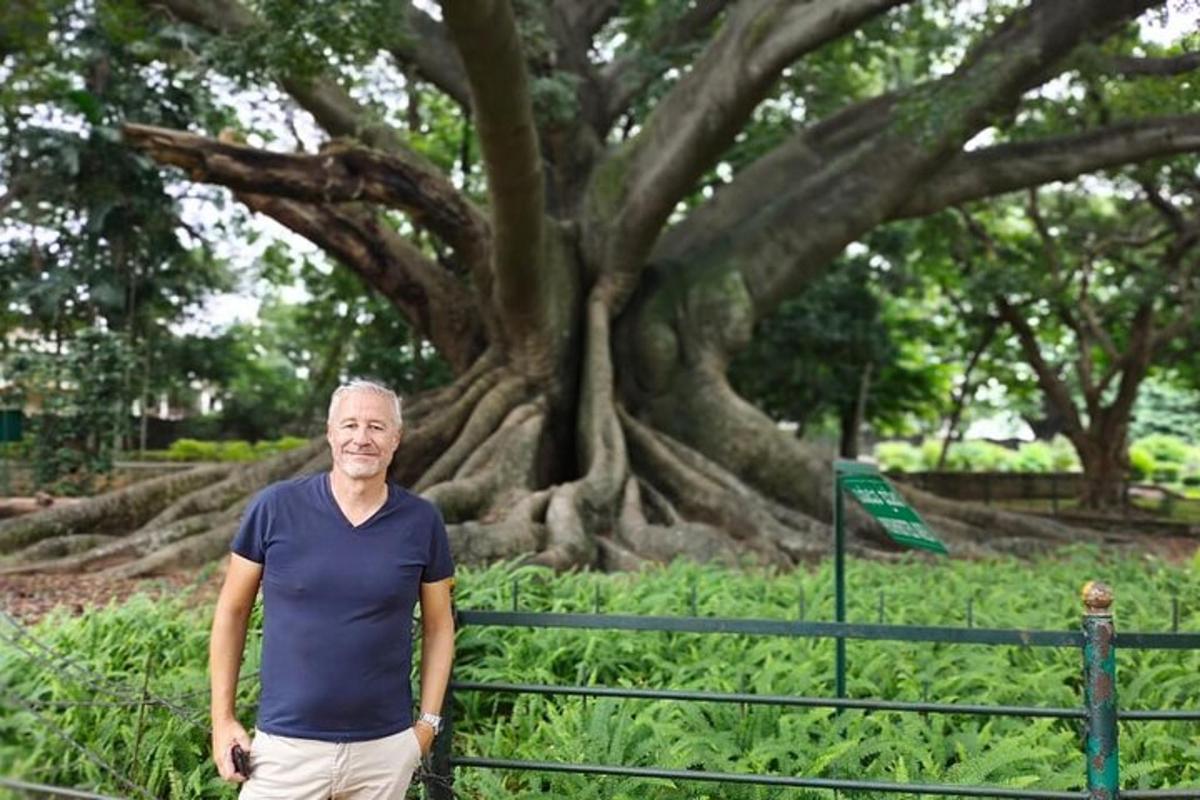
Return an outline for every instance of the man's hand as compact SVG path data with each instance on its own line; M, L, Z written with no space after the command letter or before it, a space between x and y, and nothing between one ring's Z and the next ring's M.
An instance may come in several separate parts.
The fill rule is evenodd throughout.
M413 724L413 729L419 744L422 757L428 755L432 747L435 736L435 730L429 723L419 720Z
M238 783L244 782L247 778L235 770L231 755L232 748L236 743L249 754L251 747L251 740L244 728L235 720L229 720L219 723L215 723L212 736L213 760L217 767L221 778L227 781Z

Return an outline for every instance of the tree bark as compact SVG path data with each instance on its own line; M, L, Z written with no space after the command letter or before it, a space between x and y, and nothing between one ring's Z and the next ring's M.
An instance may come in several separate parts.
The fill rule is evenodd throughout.
M1084 487L1080 499L1080 505L1085 509L1109 511L1123 507L1125 500L1125 486L1128 479L1128 457L1127 440L1120 436L1109 438L1107 431L1090 432L1072 439L1080 456L1084 473Z

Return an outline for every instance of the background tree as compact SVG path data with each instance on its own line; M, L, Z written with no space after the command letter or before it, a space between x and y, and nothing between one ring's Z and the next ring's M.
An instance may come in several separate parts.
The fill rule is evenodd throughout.
M1011 332L1022 357L1032 371L1048 405L1064 423L1063 431L1078 452L1085 476L1084 505L1093 509L1119 506L1128 467L1129 428L1139 388L1154 366L1159 366L1185 342L1200 344L1197 310L1200 303L1200 218L1196 211L1195 161L1137 183L1117 180L1106 197L1080 191L1030 192L1022 216L1010 206L987 218L963 214L964 225L977 240L986 266L974 274L979 290L993 294L996 311Z
M130 146L198 181L227 185L242 203L310 239L390 300L441 354L457 377L446 390L410 402L410 429L396 475L442 506L458 557L469 560L532 552L541 564L622 566L684 554L786 563L826 548L829 510L828 466L731 388L725 372L754 327L832 266L845 246L893 220L920 216L970 200L1200 146L1200 117L1117 114L1100 125L1082 116L1048 131L1027 103L1079 105L1075 92L1036 94L1047 81L1137 81L1136 18L1161 4L1152 0L1046 0L989 3L977 12L952 1L914 4L891 0L597 2L444 1L436 14L405 3L358 2L321 5L275 0L146 0L144 25L158 26L155 44L195 58L209 73L281 92L329 136L318 153L267 151L200 123L187 132L130 119L123 132ZM1005 536L1062 538L1066 531L1049 523L919 497L918 504L961 551L1004 545ZM397 96L412 85L437 90L472 134L456 154L425 148ZM228 536L217 529L201 535L220 553ZM991 128L993 145L975 146L975 136Z
M123 145L117 126L131 116L182 126L203 116L205 95L197 79L150 58L138 45L139 33L115 7L92 8L88 3L19 4L22 24L6 26L3 48L22 57L5 59L0 104L0 216L4 223L0 246L0 313L5 323L0 345L1 368L24 394L39 397L43 415L64 414L66 419L41 418L32 428L37 453L57 455L39 462L40 479L50 482L65 472L106 467L128 431L129 409L138 397L144 412L171 371L155 359L175 323L208 292L230 286L227 270L182 223L176 198L152 163ZM103 370L120 368L119 375L100 374ZM87 408L101 397L104 408ZM46 387L62 385L62 396Z
M872 236L893 252L886 256L877 248L860 247L857 253L813 283L802 295L783 304L777 313L757 324L752 341L731 364L730 380L737 391L775 419L797 424L796 435L803 438L813 422L819 424L831 415L838 433L838 453L845 458L857 458L861 429L867 424L890 433L904 429L911 418L932 416L946 390L947 369L926 357L925 342L933 330L909 303L887 302L889 294L904 291L904 252L908 236Z

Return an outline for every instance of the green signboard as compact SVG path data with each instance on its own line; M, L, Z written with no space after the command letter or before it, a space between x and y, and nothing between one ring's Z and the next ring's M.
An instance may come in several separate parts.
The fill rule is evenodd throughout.
M916 512L874 467L862 464L838 461L837 477L840 487L856 500L863 509L876 519L894 541L907 546L947 554L947 548L936 537Z

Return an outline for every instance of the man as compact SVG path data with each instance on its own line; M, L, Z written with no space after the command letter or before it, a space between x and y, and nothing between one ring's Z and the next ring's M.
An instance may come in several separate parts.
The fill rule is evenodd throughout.
M232 544L229 568L215 611L210 648L214 760L223 779L244 783L240 797L244 800L400 800L422 756L428 753L441 724L440 711L452 661L454 631L451 607L452 563L442 520L433 505L387 481L387 468L402 439L401 401L390 389L358 380L333 392L326 430L333 461L332 471L272 485L252 500ZM235 694L249 617L261 581L263 592L262 692L253 742L235 718ZM420 677L420 716L413 722L410 681L412 613L419 598L423 636ZM232 750L236 745L249 754L249 780L236 770Z

